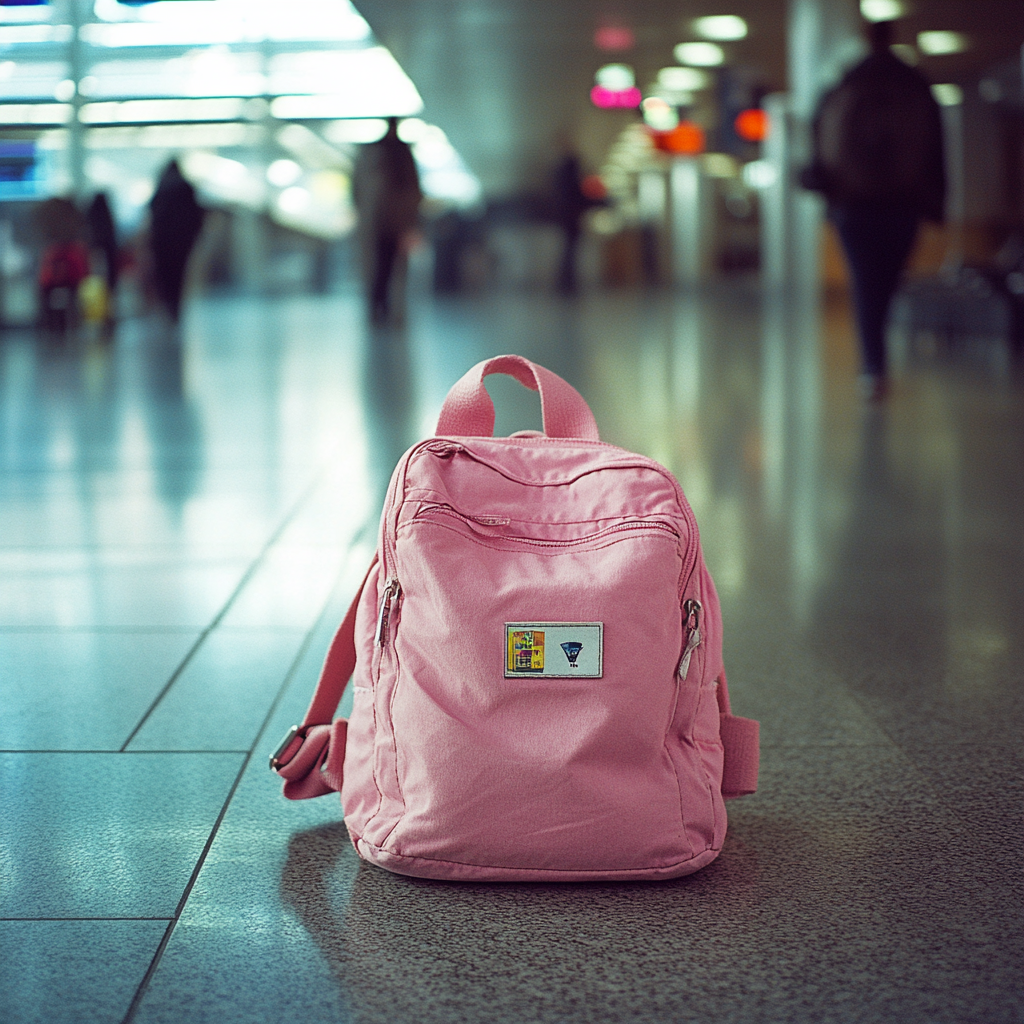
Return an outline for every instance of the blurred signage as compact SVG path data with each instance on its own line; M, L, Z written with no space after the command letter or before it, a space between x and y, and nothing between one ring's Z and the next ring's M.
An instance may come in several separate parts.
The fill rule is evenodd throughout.
M0 200L7 199L34 198L40 193L41 183L35 144L27 141L0 141Z

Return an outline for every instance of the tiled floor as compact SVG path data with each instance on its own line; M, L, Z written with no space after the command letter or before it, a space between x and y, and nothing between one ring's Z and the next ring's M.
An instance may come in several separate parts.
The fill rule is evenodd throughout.
M695 295L592 294L570 304L526 294L413 304L406 330L369 335L356 297L196 300L178 341L154 321L126 322L112 347L51 348L11 333L0 342L0 1021L85 1022L580 1022L1007 1022L1024 1020L1024 385L1018 372L978 352L908 357L888 405L866 408L855 392L853 342L842 310L801 298L763 300L740 283ZM447 387L476 360L516 350L564 375L588 397L605 439L656 457L677 473L695 509L725 612L726 658L735 710L762 721L762 789L732 806L724 855L700 873L668 884L452 885L407 879L360 865L347 843L336 798L286 803L265 754L304 709L330 636L369 557L381 494L398 455L432 428ZM500 433L540 424L535 395L492 377Z

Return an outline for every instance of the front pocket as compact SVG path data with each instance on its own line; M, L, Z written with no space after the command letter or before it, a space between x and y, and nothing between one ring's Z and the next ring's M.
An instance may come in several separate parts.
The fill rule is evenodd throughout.
M629 517L620 517L604 520L599 524L584 522L513 521L507 516L499 514L468 514L444 503L425 503L417 511L410 522L425 522L448 523L450 527L460 524L467 536L477 540L497 542L499 548L505 544L552 549L569 549L623 539L637 532L649 532L665 534L678 542L680 535L677 528L664 520Z
M397 539L396 562L403 589L400 628L392 633L402 677L390 705L405 812L385 845L392 853L475 864L561 870L618 870L671 865L692 856L681 814L679 789L665 737L674 701L682 630L677 588L683 562L676 531L666 523L625 520L605 525L576 524L582 535L553 539L541 535L548 524L530 524L536 533L525 536L523 524L497 525L436 504L403 523ZM505 678L506 623L603 623L604 656L600 678Z

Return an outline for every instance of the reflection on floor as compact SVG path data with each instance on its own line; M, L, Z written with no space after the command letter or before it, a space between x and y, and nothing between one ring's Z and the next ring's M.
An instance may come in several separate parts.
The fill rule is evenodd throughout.
M788 1021L1010 1022L1024 1019L1021 898L1024 679L1024 389L1016 370L965 351L921 357L910 347L889 403L865 407L855 392L853 342L842 311L731 286L695 296L596 294L570 304L531 294L413 305L406 329L370 335L355 297L196 301L178 339L150 320L124 323L112 347L47 347L7 334L0 351L0 1016L8 1024L35 1021L579 1022ZM658 458L677 473L695 509L724 607L727 663L736 712L762 720L762 790L733 805L724 855L697 876L660 884L452 885L403 879L359 864L347 844L336 799L286 804L264 758L303 709L329 638L369 557L382 490L398 454L432 429L446 388L479 358L516 350L566 376L589 399L605 439ZM536 396L494 377L499 432L540 425Z

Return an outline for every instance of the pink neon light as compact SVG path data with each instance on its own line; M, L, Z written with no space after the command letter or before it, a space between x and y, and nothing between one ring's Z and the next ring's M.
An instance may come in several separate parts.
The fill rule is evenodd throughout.
M597 85L592 88L590 95L592 102L598 107L607 109L612 108L634 108L639 106L642 98L641 90L636 87L620 90L612 90Z
M631 49L635 42L633 32L626 27L606 25L597 29L594 36L595 45L601 49L610 51Z

